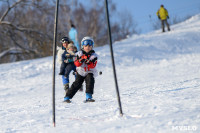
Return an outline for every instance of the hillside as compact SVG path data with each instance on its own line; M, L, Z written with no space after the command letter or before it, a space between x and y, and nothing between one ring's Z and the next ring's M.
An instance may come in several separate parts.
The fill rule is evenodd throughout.
M200 132L200 103L199 99L200 85L200 15L196 15L188 20L179 24L172 26L172 32L161 33L160 30L146 34L131 37L125 40L119 42L115 42L113 46L119 87L124 116L120 118L118 108L109 47L108 45L102 47L94 48L99 57L97 69L103 71L103 75L97 77L95 81L95 87L94 98L97 102L84 104L85 92L78 92L72 100L71 104L63 103L64 90L62 85L61 78L58 74L59 68L59 64L57 64L56 73L56 128L53 127L52 120L52 57L38 59L5 64L0 64L0 132L11 133L45 132L52 133L101 133L130 133L134 132L141 133L153 133L157 132L161 133L178 132ZM74 79L73 75L70 75L71 83Z

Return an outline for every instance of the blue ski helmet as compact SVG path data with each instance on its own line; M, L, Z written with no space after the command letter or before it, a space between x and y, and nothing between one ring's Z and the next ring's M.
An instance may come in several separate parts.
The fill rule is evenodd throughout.
M83 48L83 46L87 46L88 45L93 47L94 45L94 41L92 37L87 36L83 38L81 42L81 48Z

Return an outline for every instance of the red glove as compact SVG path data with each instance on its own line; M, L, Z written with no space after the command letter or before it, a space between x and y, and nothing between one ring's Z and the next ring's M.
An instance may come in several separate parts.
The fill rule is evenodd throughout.
M85 55L83 55L79 58L83 59L87 59L89 58Z
M81 57L77 56L77 58L75 60L74 64L78 67L82 65L87 59L87 56L83 55Z
M96 67L97 61L97 60L93 61L89 61L87 64L88 68L92 68L92 69Z

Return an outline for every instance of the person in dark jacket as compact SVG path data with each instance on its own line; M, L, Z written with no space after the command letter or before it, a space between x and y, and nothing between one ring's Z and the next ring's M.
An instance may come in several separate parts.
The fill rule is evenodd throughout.
M59 76L60 75L62 75L62 81L64 88L66 94L66 90L69 89L69 77L64 75L68 75L65 73L65 68L64 70L66 63L64 63L63 54L65 52L68 50L68 45L73 44L73 42L67 37L63 37L60 42L61 42L62 46L61 49L58 45L57 48L58 52L57 53L57 60L58 64L59 64L61 65L60 70Z
M74 64L75 54L75 50L74 52L75 46L71 43L69 43L67 48L62 55L62 63L60 67L60 71L59 75L63 75L64 76L65 84L65 88L64 88L66 92L69 88L69 75L72 70L75 72L76 70L76 66Z
M75 70L76 66L75 68L74 62L75 54L74 49L74 45L72 44L68 44L68 47L66 51L64 51L64 53L62 55L62 63L60 68L60 72L59 75L65 75L63 76L68 77L70 72L72 71L70 70Z

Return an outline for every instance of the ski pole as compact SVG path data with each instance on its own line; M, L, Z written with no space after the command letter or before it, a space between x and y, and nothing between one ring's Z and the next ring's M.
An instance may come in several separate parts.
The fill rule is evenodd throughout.
M110 25L109 17L108 4L107 0L105 0L106 13L107 21L108 33L110 45L110 49L112 64L113 68L113 72L115 81L116 93L117 93L118 103L120 111L120 115L123 116L122 108L121 103L119 91L118 86L117 77L115 67L114 57L113 52L112 43L112 39Z
M54 128L56 124L55 109L55 74L56 60L55 62L56 58L56 52L57 42L56 44L57 40L57 26L58 16L59 0L57 0L55 12L54 28L54 37L53 52L53 76L52 91L52 111L53 109L52 114L53 120L53 124Z

